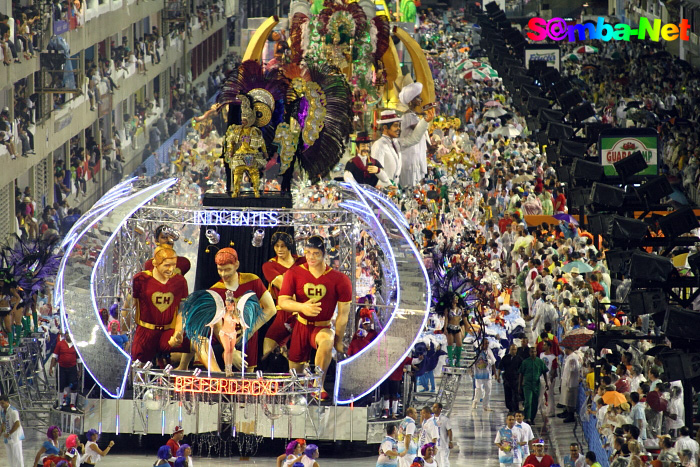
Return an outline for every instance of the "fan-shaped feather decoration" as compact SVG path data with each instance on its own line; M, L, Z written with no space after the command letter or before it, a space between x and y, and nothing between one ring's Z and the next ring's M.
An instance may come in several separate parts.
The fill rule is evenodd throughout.
M351 99L351 89L345 78L338 69L329 65L313 63L307 65L311 81L317 83L325 95L326 105L326 116L324 122L324 126L315 142L310 146L303 148L299 158L302 167L312 180L327 175L334 166L340 161L348 138L352 130L352 109L350 105Z
M202 344L203 340L209 337L210 331L207 325L214 319L217 314L217 302L213 296L208 290L199 290L191 293L183 304L182 313L185 332L191 341L197 344Z
M63 255L53 253L57 241L48 242L40 241L25 241L16 236L16 243L13 247L5 246L0 254L3 260L6 273L4 278L6 283L20 288L19 294L25 301L41 291L46 281L56 275Z
M308 47L309 35L308 36L309 17L302 13L296 13L292 18L290 37L290 46L292 54L291 59L291 63L298 64L303 60L303 57Z
M375 64L380 60L389 48L389 43L391 36L390 24L388 18L384 16L375 16L371 21L374 29L376 29L376 36L372 38L373 52Z
M277 69L265 73L261 64L254 60L247 60L239 65L237 69L229 75L222 85L218 100L219 104L227 104L234 103L238 94L246 94L254 89L259 88L267 91L271 94L276 102L280 102L284 100L288 84L287 80L281 74Z

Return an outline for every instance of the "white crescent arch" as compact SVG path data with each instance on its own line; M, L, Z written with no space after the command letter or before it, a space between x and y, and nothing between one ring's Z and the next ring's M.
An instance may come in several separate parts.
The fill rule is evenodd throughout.
M430 283L422 259L407 230L408 224L405 217L392 201L380 192L364 185L352 184L341 184L347 196L340 206L361 218L370 228L369 233L382 249L391 267L387 285L396 289L391 301L394 307L389 320L376 338L359 353L337 363L334 399L338 404L349 404L363 397L375 389L399 367L411 351L427 321L431 294Z
M131 361L130 356L111 340L99 316L99 308L109 308L109 304L104 303L99 307L97 301L96 286L103 280L99 269L112 259L108 252L121 227L133 213L174 184L178 179L170 178L140 190L134 186L136 179L131 179L121 183L108 192L86 213L76 223L61 244L64 254L57 275L53 302L60 308L62 328L69 333L81 360L88 372L102 389L112 397L119 398L123 396ZM86 264L90 249L100 249L92 268Z

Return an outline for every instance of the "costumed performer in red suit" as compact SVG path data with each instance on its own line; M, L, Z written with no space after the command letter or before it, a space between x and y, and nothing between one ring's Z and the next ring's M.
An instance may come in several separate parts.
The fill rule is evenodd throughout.
M273 299L258 276L254 274L238 272L239 264L238 255L235 249L228 247L218 251L215 257L218 272L221 279L208 290L217 293L221 299L217 304L216 309L227 302L227 291L233 292L233 298L238 299L249 292L254 292L262 312L246 319L248 327L245 331L246 345L246 359L247 367L250 371L254 371L257 365L258 347L258 329L265 323L274 317L276 311ZM197 341L194 346L201 362L212 372L222 372L215 359L209 358L209 337L204 336L195 316L183 310L186 321L185 326L189 335L198 336ZM213 326L213 335L219 339L223 323L223 313L216 322L205 320L204 326ZM233 357L233 366L241 367L241 351L235 350ZM186 309L195 306L196 300L187 300ZM244 333L240 328L236 334L238 339L244 338Z
M323 389L326 372L331 362L333 346L339 353L344 351L343 338L346 328L352 295L352 286L350 280L346 275L327 266L325 262L326 247L324 239L319 236L313 236L308 239L305 250L307 264L292 267L285 273L279 297L279 305L283 310L298 314L292 333L288 355L290 367L299 371L309 359L312 348L317 350L314 364L323 370L319 397L324 400L329 396ZM331 328L331 322L337 305L338 312L335 325L335 334Z
M283 282L283 276L291 267L301 265L306 262L306 258L295 255L294 241L291 235L285 232L279 231L272 234L271 241L277 256L262 264L262 271L269 285L268 290L276 304L278 303L279 292ZM294 314L283 310L277 305L276 317L266 333L263 345L263 359L278 346L285 346L297 317Z
M136 310L136 328L131 346L131 355L133 359L137 359L144 363L153 360L158 352L189 351L189 342L183 337L182 320L179 310L180 303L188 296L188 285L183 276L174 272L177 262L177 254L171 247L159 247L154 254L152 271L143 271L136 274L132 281L133 294Z
M154 235L156 239L156 247L160 247L162 246L169 247L174 249L174 242L179 239L179 233L167 225L161 225L155 229ZM178 256L176 267L174 271L174 274L186 275L191 268L191 263L186 257ZM144 265L144 270L149 271L153 271L153 259L149 259Z

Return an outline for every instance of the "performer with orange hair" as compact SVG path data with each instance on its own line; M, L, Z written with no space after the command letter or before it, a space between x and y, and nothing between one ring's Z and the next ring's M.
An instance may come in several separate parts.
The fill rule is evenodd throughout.
M255 323L247 323L255 332L246 343L246 359L247 367L253 372L258 363L258 336L257 329L275 316L276 310L274 302L270 293L265 287L260 278L256 274L238 272L239 264L238 255L235 249L228 247L218 251L215 257L215 261L221 280L212 286L210 290L217 292L225 303L227 291L231 291L236 299L251 291L255 293L263 310L263 316ZM207 346L199 346L200 359L206 363L208 359L206 355ZM212 358L210 371L221 371L216 361ZM240 352L234 352L234 365L241 360ZM243 331L239 330L236 335L243 336ZM219 329L215 328L215 336L219 335Z
M131 346L131 354L133 359L137 359L144 363L153 360L157 352L166 352L176 351L183 339L182 332L182 322L179 310L180 302L188 296L188 285L183 276L175 273L177 262L177 254L171 247L161 246L155 250L153 261L153 270L139 272L133 278L132 282L133 294L136 310L136 328ZM189 352L189 341L183 343L185 348L184 352Z

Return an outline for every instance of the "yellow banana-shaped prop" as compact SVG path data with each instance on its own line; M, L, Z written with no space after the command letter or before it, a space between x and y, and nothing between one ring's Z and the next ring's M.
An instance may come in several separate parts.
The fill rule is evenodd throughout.
M381 58L386 72L386 79L387 83L385 86L384 93L385 107L395 109L399 103L398 95L393 84L400 75L401 75L400 62L397 51L392 40L389 43L389 47Z
M421 95L424 104L435 103L435 94L434 83L431 71L424 53L419 44L404 30L396 26L393 32L405 46L412 60L417 82L423 83L423 89Z
M247 47L242 61L251 60L262 61L262 55L267 38L274 28L279 22L279 17L275 16L271 16L256 30Z

